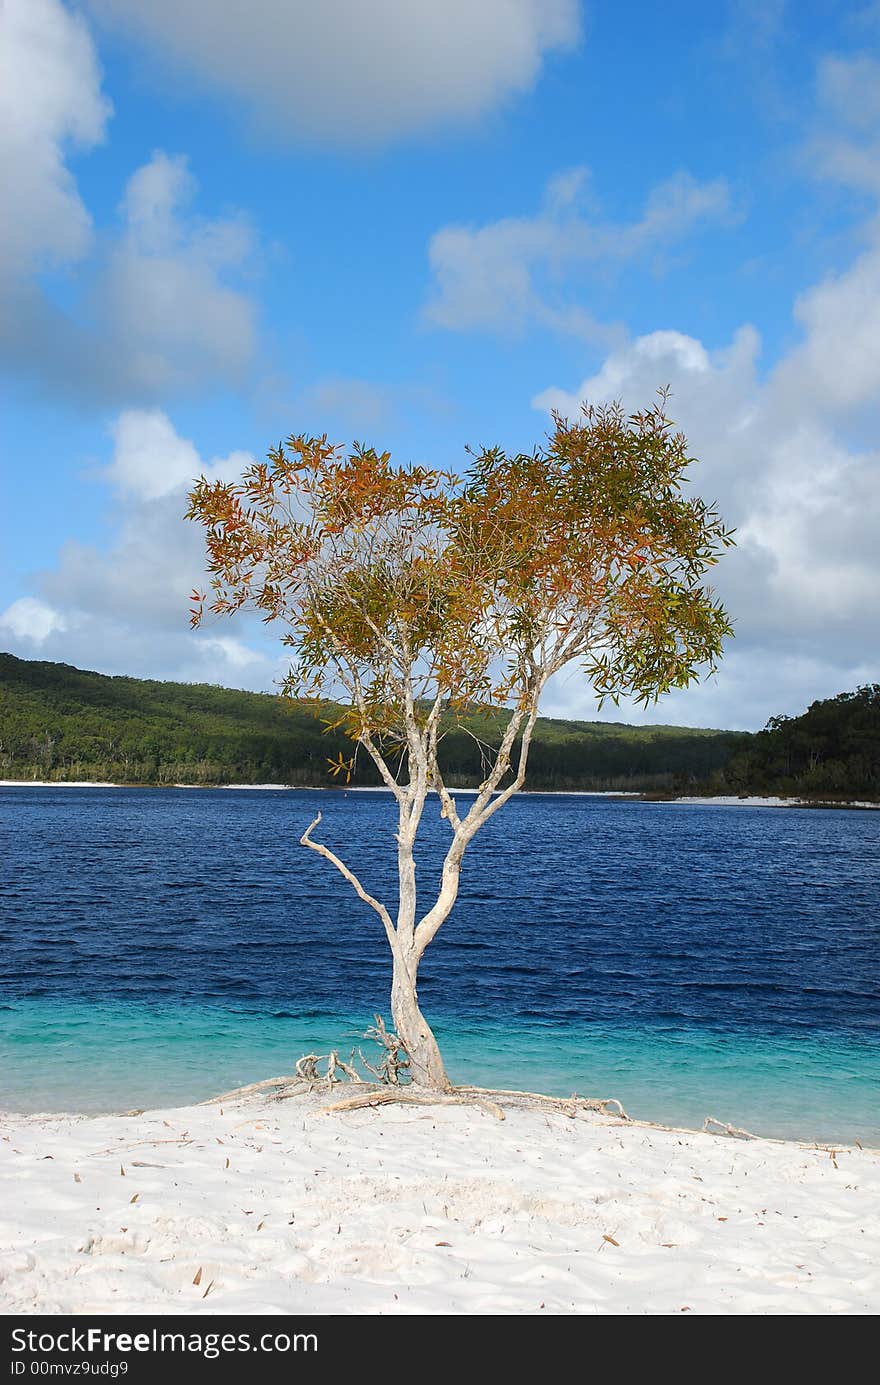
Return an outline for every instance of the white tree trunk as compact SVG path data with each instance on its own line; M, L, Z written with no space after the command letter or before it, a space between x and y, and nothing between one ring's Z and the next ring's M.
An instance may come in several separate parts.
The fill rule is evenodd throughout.
M391 1005L394 1030L402 1041L410 1060L410 1076L415 1083L434 1090L447 1090L451 1086L434 1036L418 1005L417 974L421 951L416 947L415 930L417 896L414 845L424 805L427 786L423 765L416 776L416 783L403 797L400 807L398 842L399 903L396 929L391 945L393 963Z
M453 908L458 895L462 860L467 847L479 828L522 787L540 691L545 679L544 673L532 686L530 703L513 711L495 762L463 820L459 817L455 801L444 785L437 761L437 739L441 701L438 693L424 732L418 727L410 685L406 689L406 720L410 775L409 784L399 785L366 730L360 735L399 806L398 850L399 896L396 927L383 903L367 892L353 872L328 848L312 839L311 833L321 820L320 812L300 841L330 861L380 917L393 957L391 1006L393 1026L410 1059L410 1076L416 1084L441 1092L452 1088L434 1035L418 1006L417 973L422 955ZM417 896L414 846L430 784L440 795L442 813L454 835L444 860L440 889L434 904L417 923ZM522 726L522 739L516 776L504 791L497 788L511 764L511 749Z
M419 1007L416 982L418 963L411 949L407 952L399 946L394 949L391 1006L394 1029L404 1045L410 1060L410 1071L413 1081L424 1087L436 1090L447 1090L451 1087L435 1037Z

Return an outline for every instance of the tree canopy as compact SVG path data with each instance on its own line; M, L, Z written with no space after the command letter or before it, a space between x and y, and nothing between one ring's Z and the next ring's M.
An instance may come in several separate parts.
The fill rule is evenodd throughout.
M626 695L644 703L693 680L701 666L712 668L732 627L722 607L700 583L732 538L713 507L682 490L689 460L685 439L666 418L662 403L628 417L617 407L586 411L576 424L558 420L545 448L511 457L495 447L474 455L464 476L418 466L394 467L389 453L357 445L347 453L321 437L292 436L233 483L201 479L192 492L189 516L205 525L212 595L194 592L193 623L202 621L206 602L216 615L251 607L285 627L282 639L292 652L286 691L297 696L328 696L343 690L350 702L345 723L355 741L402 732L406 709L425 719L434 700L463 711L479 704L524 706L536 687L575 659L602 700Z

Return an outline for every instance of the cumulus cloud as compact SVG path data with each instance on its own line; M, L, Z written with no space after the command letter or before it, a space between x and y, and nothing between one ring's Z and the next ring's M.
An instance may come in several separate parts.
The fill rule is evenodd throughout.
M701 463L692 480L699 493L718 500L726 520L737 527L737 548L716 569L716 584L736 622L737 635L713 683L670 698L646 716L628 708L625 715L749 727L777 712L796 713L807 701L880 680L880 607L875 596L880 587L880 450L877 439L880 393L880 173L880 65L872 55L829 56L818 66L817 123L805 167L812 176L833 180L868 198L868 214L856 228L860 248L849 264L801 292L791 308L798 338L771 370L759 375L760 341L754 327L743 327L726 350L716 351L676 331L653 332L616 348L595 372L573 388L549 387L534 398L535 407L572 416L584 401L622 400L624 406L641 407L659 385L672 385L671 411ZM585 713L590 705L583 688L570 679L551 692L558 711Z
M813 408L820 402L830 410L840 412L875 402L880 388L880 241L879 237L845 272L833 275L800 296L795 305L794 314L804 333L802 342L780 369L777 384L790 395L790 407L795 408L805 392Z
M574 46L580 32L578 0L445 0L441 6L430 0L322 0L253 0L246 6L203 0L88 0L97 17L133 33L178 70L244 102L261 126L279 138L299 137L348 144L379 144L438 127L473 120L535 85L545 53Z
M101 91L101 76L92 39L82 19L56 0L6 0L0 7L0 177L10 195L0 225L0 361L47 392L90 402L158 400L192 390L241 381L254 352L255 318L253 303L236 280L251 258L253 237L244 217L205 218L192 211L197 185L184 159L158 152L131 176L123 195L118 226L97 240L90 216L65 161L70 149L89 150L103 139L111 107ZM62 306L39 282L40 271L82 262L74 292Z
M0 178L10 200L0 221L0 284L43 264L62 264L79 259L89 247L92 230L91 219L64 158L69 149L87 150L102 141L111 106L101 92L101 76L95 50L85 24L56 0L5 0L0 9Z
M24 597L15 601L0 614L0 630L33 645L42 645L50 635L67 629L67 623L63 615L45 602L31 597Z
M197 185L185 158L158 151L129 178L122 197L118 230L105 237L91 273L85 276L80 303L68 312L50 301L37 284L21 284L6 297L5 312L0 309L0 351L10 368L38 381L45 388L92 402L166 399L176 395L240 382L246 375L255 351L255 310L252 300L236 283L236 274L248 266L254 238L244 217L204 218L191 208Z
M4 646L25 657L59 659L102 671L226 683L233 686L266 688L279 664L252 640L249 626L241 621L193 632L189 628L190 591L205 580L202 530L184 520L186 490L199 473L216 479L237 477L252 458L246 451L204 461L191 441L178 435L168 417L159 411L129 411L121 414L112 427L113 455L102 479L111 486L117 507L115 535L107 550L73 541L63 545L54 568L39 575L36 595L18 600L0 616Z
M431 239L428 252L433 284L425 311L426 319L445 329L521 332L532 322L589 337L608 338L608 330L600 326L586 308L571 303L571 275L651 259L702 225L727 221L732 215L729 189L723 178L702 184L683 171L652 189L639 220L626 224L611 224L589 210L589 177L587 169L577 168L555 176L548 184L541 209L532 217L506 218L480 227L452 225L439 229Z
M122 412L111 426L111 433L115 443L112 461L104 475L125 498L150 501L182 491L191 485L196 477L203 474L211 480L236 478L255 459L245 451L233 452L226 458L203 463L193 442L179 436L164 411L157 410L129 410Z
M858 260L847 273L803 298L797 315L804 328L803 340L762 381L756 371L759 341L753 327L743 328L725 351L711 352L701 342L673 331L651 333L610 354L599 371L570 391L554 387L541 392L533 402L540 409L574 417L583 402L621 401L625 407L642 407L659 385L671 384L670 413L686 434L693 453L701 462L691 476L696 491L717 501L727 522L737 527L737 547L716 569L715 585L735 620L737 636L715 681L698 692L675 695L647 717L629 707L625 714L639 719L702 720L714 725L755 726L777 711L801 711L804 698L831 695L862 682L880 680L877 656L880 622L876 593L880 586L880 452L870 429L860 438L853 433L851 415L842 427L838 417L852 327L839 300L857 302L864 266ZM550 704L571 715L590 711L584 691L568 680L553 692ZM844 391L847 400L863 399L871 384L856 372Z
M201 219L188 211L196 187L185 160L159 151L129 179L122 205L123 227L92 293L103 336L112 340L117 352L126 351L125 368L135 392L159 396L211 382L240 380L250 361L254 350L254 308L248 296L224 282L225 272L237 269L247 260L253 241L244 219Z

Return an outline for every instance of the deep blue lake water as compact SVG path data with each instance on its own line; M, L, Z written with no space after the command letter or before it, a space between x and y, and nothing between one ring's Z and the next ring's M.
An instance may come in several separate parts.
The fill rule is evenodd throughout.
M636 1116L694 1126L709 1114L764 1133L880 1143L880 812L647 803L572 795L522 795L490 820L467 856L459 904L422 963L420 998L457 1079L618 1098ZM0 1106L16 1109L117 1109L190 1100L291 1068L300 1052L350 1044L375 1010L386 1012L390 967L381 924L329 865L297 844L318 807L325 815L317 835L345 857L371 891L393 904L396 888L394 801L385 793L0 788ZM426 812L427 839L419 861L419 886L429 902L446 832L432 800Z

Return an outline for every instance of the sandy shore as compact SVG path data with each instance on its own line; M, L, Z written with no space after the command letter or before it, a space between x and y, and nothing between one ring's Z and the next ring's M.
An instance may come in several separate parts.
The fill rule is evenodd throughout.
M676 804L711 806L780 807L845 808L876 809L880 808L880 803L873 801L847 800L829 800L805 799L793 797L755 796L745 796L720 795L716 796L681 796L671 799L657 801Z
M565 791L523 790L519 797L533 796L546 797L555 796L645 800L653 803L716 806L773 807L812 807L880 809L880 801L822 801L770 796L680 796L673 798L655 799L638 791L615 790L611 791ZM206 785L178 783L168 785L128 786L102 781L62 781L0 780L0 787L69 788L102 788L153 787L181 789L286 791L293 792L339 791L339 786L325 786L309 788L275 783ZM382 786L347 786L345 792L365 794L388 794L388 790ZM477 790L472 788L451 788L451 792L458 796L476 794Z
M762 1140L746 1141L619 1122L611 1116L510 1109L502 1123L486 1110L470 1107L393 1107L321 1114L322 1096L274 1102L256 1096L230 1103L122 1116L5 1116L0 1131L0 1306L4 1312L427 1314L668 1314L870 1314L880 1305L880 1151L830 1150Z
M49 781L0 779L0 788L16 788L20 787L49 788L63 787L68 788L117 788L122 786L108 781Z

